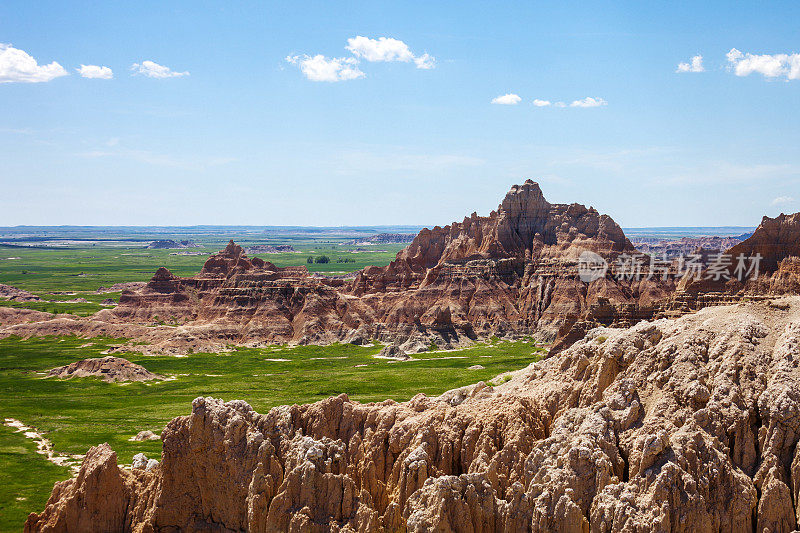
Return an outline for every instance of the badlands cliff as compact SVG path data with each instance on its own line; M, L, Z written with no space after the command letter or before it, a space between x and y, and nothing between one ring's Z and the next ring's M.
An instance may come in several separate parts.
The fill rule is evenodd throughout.
M178 277L161 267L147 284L124 289L118 305L87 318L26 313L22 310L0 311L0 336L77 334L88 337L102 335L133 339L124 349L163 353L224 350L231 345L257 346L274 343L323 344L334 342L367 343L374 340L398 346L403 352L416 352L435 343L442 348L460 347L485 337L535 334L540 340L555 341L554 352L563 349L596 326L625 326L660 317L674 317L706 306L798 292L800 285L800 214L765 218L754 234L728 251L729 256L761 254L762 260L758 279L712 281L682 277L674 262L666 267L667 275L627 277L614 268L618 262L638 253L612 218L579 204L552 204L546 200L537 184L529 180L510 190L496 210L484 217L473 214L447 226L425 229L386 267L367 267L348 280L310 274L305 267L278 267L257 257L250 257L235 242L209 258L197 276ZM610 267L594 280L580 277L580 255L589 251ZM655 261L641 265L642 273L657 266Z
M510 190L497 209L484 218L474 213L461 222L422 231L387 267L368 267L348 281L312 275L303 267L280 267L256 257L250 258L233 241L218 254L211 256L197 276L180 278L161 267L144 288L124 291L116 309L101 311L87 319L62 318L0 326L0 336L53 334L108 335L133 338L138 349L166 352L225 349L230 344L365 342L375 339L399 345L407 352L435 343L444 348L459 347L481 337L535 333L546 341L565 336L576 323L626 324L654 316L660 302L674 291L674 280L617 280L610 273L587 284L578 277L578 261L582 252L591 251L612 264L619 255L636 252L621 229L611 218L579 204L550 204L536 183L529 180ZM170 326L151 327L168 321Z
M420 395L405 403L360 404L340 395L311 405L279 407L260 415L244 402L197 398L190 415L173 419L164 430L161 462L149 470L122 470L108 444L90 450L77 477L57 484L43 512L29 516L25 531L485 531L577 531L790 532L798 526L800 476L800 369L800 297L711 308L673 320L662 319L625 329L598 328L560 354L520 370L507 383L494 387L481 383L431 398Z

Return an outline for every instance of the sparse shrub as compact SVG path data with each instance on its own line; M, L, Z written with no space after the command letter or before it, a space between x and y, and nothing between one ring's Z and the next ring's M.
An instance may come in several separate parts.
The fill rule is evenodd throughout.
M598 344L602 344L607 341L608 337L606 336L600 336L596 338L596 341Z

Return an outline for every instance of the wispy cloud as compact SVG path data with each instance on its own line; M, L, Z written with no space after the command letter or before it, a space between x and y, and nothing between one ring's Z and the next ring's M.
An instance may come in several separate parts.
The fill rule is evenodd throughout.
M39 65L36 59L24 51L13 47L11 44L0 44L0 83L32 83L47 82L59 77L68 75L67 71L58 63L54 61L45 65Z
M570 105L570 107L574 107L587 108L605 106L608 104L603 98L593 97L587 97L582 99L573 101Z
M564 108L568 107L579 108L586 108L606 106L607 102L603 98L595 97L586 97L582 99L575 100L568 104L562 101L557 101L553 103L549 100L541 99L537 98L532 101L533 106L538 107L548 107L552 106L558 108ZM521 97L514 93L510 93L495 98L490 102L494 104L515 105L522 101Z
M686 73L690 72L695 73L702 72L706 71L703 65L703 59L702 55L697 54L691 58L690 62L683 62L679 63L677 67L676 72L681 73Z
M180 72L171 70L169 67L158 64L150 60L146 60L139 63L134 63L130 69L134 75L142 75L151 78L160 79L181 77L188 76L190 72L186 71Z
M22 135L34 135L34 130L30 128L0 128L0 133L4 133Z
M496 97L491 100L491 104L508 105L515 105L521 102L522 98L518 95L513 93L509 93L501 96Z
M753 73L758 73L769 79L784 77L788 80L800 79L800 54L796 53L788 54L760 54L744 53L733 47L726 55L729 66L737 76L748 76Z
M674 184L724 184L761 182L800 177L800 167L786 163L758 163L746 164L723 161L711 161L685 169L677 168L657 178L659 182Z
M772 200L771 205L775 206L782 205L790 204L794 202L794 198L789 196L779 196Z
M78 157L93 159L114 158L120 158L156 166L178 168L188 170L200 170L210 167L224 165L238 160L237 158L212 156L186 157L181 157L145 150L120 147L118 139L111 139L105 143L107 148L77 153Z
M358 61L354 58L328 58L322 55L311 56L306 55L302 56L288 56L284 59L289 63L298 66L305 77L311 81L334 82L363 78L366 75L358 68Z
M113 79L113 73L111 68L105 66L91 65L82 65L76 69L83 78L96 79Z
M401 149L394 150L380 149L376 151L366 150L353 150L342 152L334 157L331 166L338 174L357 174L391 172L404 172L424 174L435 173L458 168L480 166L485 164L486 160L478 157L456 154L411 153Z

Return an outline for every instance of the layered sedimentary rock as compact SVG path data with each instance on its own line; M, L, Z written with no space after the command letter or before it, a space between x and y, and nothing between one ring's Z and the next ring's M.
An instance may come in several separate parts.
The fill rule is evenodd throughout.
M641 306L647 315L655 302L673 289L671 282L618 282L609 275L587 284L579 279L577 267L581 252L592 251L611 263L619 254L635 252L619 226L609 217L577 204L549 204L536 183L530 181L512 188L498 208L487 217L473 215L448 226L423 230L387 267L368 267L349 280L312 276L302 267L281 268L257 258L250 258L232 241L225 250L210 258L197 276L182 279L161 268L143 290L124 292L116 309L95 316L113 323L170 323L177 326L169 342L208 348L208 344L275 342L320 343L336 341L361 342L371 339L392 342L408 350L435 342L446 347L458 346L485 335L535 332L552 339L601 301L615 310L603 316L611 321L634 317Z
M308 405L279 407L260 415L244 402L197 398L190 415L173 419L162 432L164 446L160 464L149 471L120 469L108 444L90 450L77 477L57 484L43 512L29 516L25 531L109 530L144 531L203 530L226 531L694 531L791 531L797 527L800 454L796 445L800 435L800 297L709 309L674 320L663 319L624 329L599 328L561 353L516 372L510 381L495 387L481 383L429 398L419 394L408 402L356 403L344 395Z
M181 354L189 350L222 350L231 345L257 345L272 343L388 342L410 353L434 344L447 348L462 346L484 336L534 334L543 341L557 340L556 350L562 349L597 325L628 325L658 317L677 315L710 305L740 300L745 295L795 293L799 285L795 255L800 254L800 214L765 219L753 235L727 253L762 253L762 271L769 275L742 284L683 279L673 263L667 275L646 275L656 262L642 264L642 275L626 276L614 265L637 252L614 220L580 204L549 204L537 184L530 180L509 190L497 210L482 218L475 213L451 225L422 230L388 267L369 267L344 280L310 274L304 267L280 267L256 257L249 257L235 242L209 258L197 276L178 277L161 267L146 286L123 291L118 307L101 311L87 319L62 317L32 323L9 319L0 329L0 336L57 334L110 335L132 338L131 349ZM608 267L596 277L580 276L580 260L587 253Z
M708 304L735 301L745 298L764 298L777 295L800 293L800 212L789 215L782 214L774 218L764 217L761 223L750 237L726 251L730 264L722 265L719 271L723 274L710 280L706 274L699 279L685 278L678 286L679 291L672 298L681 301L689 301L691 307L696 308L704 302Z
M734 236L716 236L684 237L674 240L653 238L637 239L631 239L635 247L641 252L665 257L672 259L703 251L717 253L727 250L751 236L751 233Z

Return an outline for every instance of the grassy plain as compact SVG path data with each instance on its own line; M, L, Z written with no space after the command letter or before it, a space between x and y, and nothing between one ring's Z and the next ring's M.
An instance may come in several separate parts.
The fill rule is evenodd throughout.
M0 299L0 306L21 307L54 313L69 313L85 317L102 309L101 302L107 298L117 299L120 293L102 294L94 293L100 288L123 282L148 281L159 267L165 266L178 276L190 276L198 272L209 255L217 252L226 245L225 238L214 237L199 241L202 248L177 249L145 249L147 242L91 242L72 244L68 246L9 246L0 244L0 284L5 284L29 291L47 301L37 302L11 302ZM332 275L341 275L373 265L383 266L389 263L405 245L399 244L384 244L364 247L345 244L346 238L296 236L291 235L267 239L256 239L249 235L232 235L236 242L246 247L256 244L291 244L298 253L254 254L281 267L304 265L311 271ZM330 263L307 263L307 257L329 256ZM88 301L84 303L50 302L82 298ZM185 252L195 253L200 255L177 255ZM73 294L51 294L66 291ZM338 262L346 258L352 262Z
M531 342L493 342L458 351L421 353L408 362L393 362L372 357L382 348L344 345L241 349L221 354L194 354L186 357L127 355L128 359L172 380L147 383L109 384L95 378L64 380L43 377L48 369L88 357L96 357L111 345L119 344L119 339L84 339L66 337L29 339L8 338L0 340L0 396L3 400L0 416L14 418L43 432L58 453L83 454L89 446L108 441L118 454L121 462L129 463L135 453L144 452L150 457L159 457L161 442L133 442L128 440L140 430L149 429L158 433L171 418L189 413L191 400L198 396L214 396L225 400L244 399L261 413L276 405L311 402L342 393L358 401L406 400L419 392L435 395L452 388L492 378L504 372L521 368L538 359L542 351ZM41 456L20 451L31 447L20 434L10 434L6 427L0 445L0 456L5 470L18 473L7 477L0 495L0 530L15 529L7 516L18 517L42 508L42 498L16 500L17 494L30 494L29 486L38 485L47 494L53 481L70 477L65 469L51 468ZM482 365L484 370L467 370L471 365Z
M431 352L416 355L410 362L393 362L373 357L382 346L363 347L346 345L238 349L225 354L193 354L185 357L126 355L128 359L170 379L148 383L110 384L94 378L63 380L44 377L48 370L81 359L100 356L109 346L121 344L121 339L23 338L0 339L0 418L14 418L42 432L59 454L83 454L90 446L109 441L123 463L129 463L135 453L144 452L150 457L159 457L162 442L135 442L128 440L142 429L159 432L172 417L189 414L192 400L198 396L245 400L262 413L277 405L312 402L344 392L357 401L406 400L420 392L433 395L525 366L541 357L542 350L530 342L493 342L454 352ZM299 253L255 254L279 266L306 265L311 271L332 274L351 272L372 265L387 265L404 244L360 246L347 243L354 235L311 231L290 235L260 235L248 230L238 234L213 233L190 237L203 247L183 250L145 249L148 239L187 239L187 235L134 235L137 240L117 240L113 228L100 235L110 240L79 241L97 236L96 232L72 229L68 245L33 240L34 246L21 245L19 237L10 245L0 245L0 282L29 291L48 301L32 302L0 301L0 306L23 307L54 313L92 314L103 307L101 302L107 298L117 299L121 293L95 293L100 288L123 282L148 281L158 267L165 266L181 277L198 272L209 255L223 248L230 237L245 247L256 244L291 244ZM42 510L54 482L70 477L69 469L48 463L30 439L8 427L0 425L0 531L19 531L28 512ZM331 262L307 264L307 257L329 256ZM482 370L467 370L472 365L482 365ZM201 255L176 255L182 252L193 252ZM347 257L355 262L337 262ZM79 298L86 302L67 302Z

